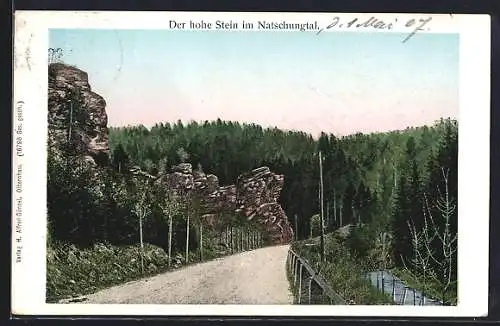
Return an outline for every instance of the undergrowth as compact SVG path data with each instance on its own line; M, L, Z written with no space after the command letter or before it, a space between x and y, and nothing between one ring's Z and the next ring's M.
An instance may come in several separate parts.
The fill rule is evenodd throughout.
M424 284L410 273L408 271L396 268L391 270L392 274L400 279L409 287L417 290L422 291L427 298L432 298L442 300L441 285L434 281L427 281L424 288ZM456 286L452 286L445 294L445 303L451 305L457 305L457 290Z
M367 263L355 258L346 247L342 244L342 240L338 238L333 234L327 234L325 238L326 261L323 264L320 260L320 248L318 239L308 240L292 243L292 249L309 262L314 269L322 275L332 288L336 292L347 301L351 301L355 304L367 305L372 304L394 304L390 296L382 293L372 286L368 280L364 276L370 269Z
M46 302L54 302L87 294L112 286L168 271L168 256L162 248L149 244L144 244L144 271L142 273L140 249L140 245L118 246L100 243L90 248L82 249L73 245L63 244L52 244L47 247ZM211 248L204 251L204 261L230 254L226 248ZM171 269L178 268L186 264L184 256L179 253L173 255ZM200 262L199 253L195 252L189 254L189 263Z

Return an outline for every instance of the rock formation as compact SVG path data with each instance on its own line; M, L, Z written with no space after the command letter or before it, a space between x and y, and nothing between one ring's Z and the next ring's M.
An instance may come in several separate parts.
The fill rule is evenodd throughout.
M240 176L235 185L220 186L217 176L193 170L191 164L183 163L172 167L171 172L157 177L152 176L137 168L132 171L135 175L151 178L162 184L167 192L190 196L199 200L201 210L207 221L213 224L219 213L235 214L263 225L268 232L270 242L274 244L287 243L293 239L293 233L285 213L278 202L279 195L284 183L284 177L271 172L266 166L248 172ZM52 150L82 158L95 166L106 164L109 156L106 103L102 97L91 90L86 72L64 64L56 63L49 65L48 90L48 144Z
M284 211L278 202L279 195L284 185L284 176L275 174L267 167L262 167L253 170L242 175L238 178L237 187L237 203L238 207L249 220L254 220L265 225L273 243L289 243L293 238L293 232Z
M165 188L177 194L182 194L198 198L200 202L200 207L207 220L213 220L218 213L229 213L236 214L265 226L271 242L275 244L291 242L293 236L293 232L285 213L278 202L279 195L284 183L284 177L271 172L268 167L258 168L241 175L235 185L219 186L217 177L211 174L207 175L200 171L193 171L190 163L182 163L172 168L172 172L159 177L156 182L162 182Z
M102 97L92 91L88 81L87 73L77 68L62 63L53 63L48 66L48 145L52 150L70 152L93 164L104 164L109 156L107 121L107 115L105 110L106 102Z

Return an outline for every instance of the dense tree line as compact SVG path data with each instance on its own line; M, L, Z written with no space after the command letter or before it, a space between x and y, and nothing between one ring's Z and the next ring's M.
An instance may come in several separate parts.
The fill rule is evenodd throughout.
M421 215L422 206L414 200L423 196L424 189L432 198L436 197L435 189L442 180L440 168L445 166L453 172L452 180L456 180L456 145L457 124L452 120L441 120L434 125L384 133L358 134L341 137L323 133L317 141L311 135L301 132L280 130L276 128L265 129L258 125L218 120L201 124L194 122L185 125L180 122L173 124L157 124L149 130L142 126L109 129L115 169L120 170L125 166L138 165L154 173L159 168L180 163L179 149L189 155L189 160L194 166L201 165L205 170L217 175L223 185L235 182L239 174L263 165L269 166L274 172L285 174L285 185L280 198L281 203L291 220L297 216L298 233L302 239L309 234L311 216L318 212L318 193L319 171L317 152L321 150L324 154L325 201L328 229L352 223L377 223L380 227L389 228L394 216L409 214L406 210L411 209ZM456 181L450 192L456 195ZM405 224L401 229L407 228L405 220L395 218Z
M139 198L138 186L130 174L130 168L138 166L154 176L168 171L170 167L181 162L187 162L219 177L221 185L234 184L240 174L263 165L276 172L285 175L285 184L280 197L280 202L294 228L298 239L308 238L311 233L311 217L319 212L319 175L318 152L323 152L324 201L326 232L348 224L360 226L351 237L351 248L361 256L367 256L374 247L389 248L389 253L377 258L384 266L393 264L402 266L413 257L412 235L409 223L419 230L425 227L425 216L432 215L438 231L448 227L450 233L457 233L457 209L449 210L448 222L442 222L438 217L443 215L443 209L436 204L445 197L456 204L457 196L457 154L458 128L455 120L442 119L431 126L413 127L405 130L367 134L360 133L339 137L323 132L318 139L304 132L266 128L253 124L218 120L213 121L182 123L160 123L149 129L141 125L109 129L109 139L112 153L109 166L101 168L96 175L89 175L89 171L78 168L76 161L58 160L49 154L49 219L53 237L59 240L78 242L93 241L138 242L137 217L134 210ZM168 242L169 225L160 204L165 192L150 184L146 201L151 204L144 232L147 241L166 247ZM174 214L173 237L174 248L186 247L186 211L181 209ZM196 249L200 233L194 229L188 245ZM438 251L440 244L435 238L431 247L435 249L436 261L440 259ZM235 217L230 223L239 223ZM456 255L452 263L456 266ZM456 276L456 268L451 273ZM199 223L195 216L194 224Z
M457 160L458 128L456 120L442 119L431 126L411 127L404 130L367 134L359 133L341 137L323 133L316 140L312 135L297 131L287 131L274 128L263 128L258 125L219 120L215 121L180 123L160 123L150 129L140 126L110 129L110 137L115 169L120 170L123 166L138 165L154 173L159 168L176 164L182 159L179 150L189 156L188 161L218 175L223 184L234 183L239 174L262 165L269 166L274 172L285 174L285 183L280 200L300 240L311 235L311 217L319 213L319 176L318 151L323 153L325 227L327 232L348 224L362 226L354 231L350 241L353 250L361 256L371 255L384 266L406 266L404 261L410 261L414 251L409 223L420 231L424 226L424 217L431 212L440 232L445 226L439 218L442 214L436 204L443 195L446 177L449 200L457 202ZM457 213L456 208L449 218L450 233L457 233ZM437 260L442 259L437 252L442 244L433 240ZM456 267L452 272L456 280ZM452 265L457 266L455 257Z

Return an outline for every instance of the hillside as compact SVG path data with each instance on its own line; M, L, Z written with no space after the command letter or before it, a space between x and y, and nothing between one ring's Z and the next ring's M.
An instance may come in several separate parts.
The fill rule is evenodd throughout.
M428 214L440 219L436 224L437 231L453 235L457 230L457 176L458 126L455 120L442 119L431 126L410 127L405 130L337 137L332 133L322 133L318 139L305 132L262 127L255 124L221 120L198 122L160 122L150 130L142 126L108 128L105 99L91 90L86 72L64 64L49 64L48 213L49 246L56 253L50 262L54 268L48 275L49 284L66 284L69 271L65 267L91 262L89 266L118 263L101 259L104 254L97 249L136 246L139 255L136 269L105 282L107 285L149 273L144 245L152 245L166 253L168 262L160 262L161 268L153 268L151 274L171 267L174 257L180 256L185 264L268 245L289 243L293 238L300 240L317 235L320 206L322 200L326 233L348 225L364 226L350 237L350 249L360 261L371 259L368 254L380 245L380 235L390 234L390 242L384 244L384 255L368 262L372 264L401 267L413 257L412 235L409 223L422 233ZM447 275L456 281L456 254L440 253L441 244L434 240L430 245L436 252L435 261L439 262L445 255L450 261ZM80 257L88 254L89 260L68 262L73 256ZM320 179L323 179L323 199L319 198ZM443 213L444 198L450 206ZM319 151L323 158L320 164Z

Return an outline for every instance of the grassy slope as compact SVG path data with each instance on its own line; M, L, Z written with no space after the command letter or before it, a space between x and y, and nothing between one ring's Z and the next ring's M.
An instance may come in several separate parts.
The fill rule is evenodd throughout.
M47 302L56 302L61 299L74 297L95 292L104 288L164 272L169 271L167 255L163 249L146 243L144 249L144 273L141 272L140 245L126 246L115 246L103 244L96 244L93 248L81 249L71 245L50 245L47 249L47 275L46 296ZM204 251L204 261L229 254L224 248L212 248ZM184 257L177 253L172 259L173 269L185 264ZM198 253L194 252L190 254L190 263L199 261Z
M325 236L326 259L326 263L320 263L320 247L318 238L293 243L292 248L295 251L309 262L315 270L320 272L334 290L347 301L352 300L357 304L392 304L393 302L389 295L384 295L371 285L369 281L363 277L369 270L359 261L353 258L347 248L342 244L343 238L337 233L332 233Z

